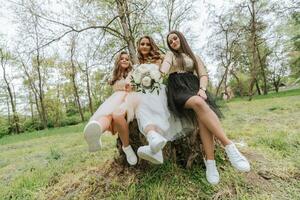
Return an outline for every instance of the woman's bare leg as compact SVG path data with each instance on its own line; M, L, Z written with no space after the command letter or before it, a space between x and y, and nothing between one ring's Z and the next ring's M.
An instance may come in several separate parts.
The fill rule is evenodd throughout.
M207 128L198 120L199 130L199 132L203 146L206 157L206 160L214 160L214 141L213 134L211 134Z
M102 132L104 132L108 130L112 122L112 116L110 115L106 116L104 116L97 120L97 121L100 125L102 130Z
M118 133L122 143L123 147L127 147L129 144L129 127L127 121L125 117L126 115L125 111L118 111L113 113L113 124L114 128Z
M218 117L217 116L202 98L198 96L194 96L190 98L189 98L185 104L185 108L189 108L194 110L195 111L197 116L197 120L201 122L209 131L211 133L215 135L221 142L224 146L225 146L231 143L231 142L227 137L225 134L224 130L222 129L221 124Z

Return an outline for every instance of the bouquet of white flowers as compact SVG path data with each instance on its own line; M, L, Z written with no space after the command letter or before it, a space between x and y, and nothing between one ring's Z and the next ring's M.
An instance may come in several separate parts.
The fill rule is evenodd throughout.
M131 77L131 84L136 87L136 91L140 92L140 91L144 93L149 92L157 91L157 94L159 94L159 90L163 79L162 78L161 74L157 65L153 64L139 64L141 65L134 66L134 70Z

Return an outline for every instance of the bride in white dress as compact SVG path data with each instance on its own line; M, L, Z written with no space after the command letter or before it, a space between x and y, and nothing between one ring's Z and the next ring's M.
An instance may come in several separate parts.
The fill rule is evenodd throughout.
M165 89L165 85L162 84L158 95L156 92L152 93L140 93L140 102L136 110L135 114L137 119L140 132L145 135L150 145L143 146L139 148L137 153L140 158L144 159L156 164L160 164L164 162L163 161L162 149L168 141L171 141L175 139L183 129L180 120L171 115L167 105L167 98ZM140 64L156 64L159 69L163 59L161 55L158 50L157 46L152 38L148 36L143 36L138 40L137 47L138 56Z

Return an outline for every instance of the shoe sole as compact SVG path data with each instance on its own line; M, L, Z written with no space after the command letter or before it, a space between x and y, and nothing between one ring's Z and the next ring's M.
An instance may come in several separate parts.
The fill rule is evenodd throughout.
M139 150L137 153L140 158L148 161L154 164L162 164L164 163L160 161L151 156L150 155L143 152L139 152Z
M84 137L87 142L88 146L89 152L94 152L100 150L101 148L100 136L101 136L100 130L100 126L96 123L91 123L85 128L84 133Z
M217 185L219 182L220 181L216 182L211 182L207 180L207 182L211 184L212 185Z
M136 155L133 151L132 149L132 154L131 156L129 152L128 154L124 151L123 147L122 149L126 157L127 163L132 166L136 165L137 164L137 160L138 160ZM130 161L129 162L128 157L134 157L134 161Z
M208 180L207 176L208 176L206 172L206 178L207 182L211 184L212 185L217 185L220 181L220 177L219 180L217 182L211 181Z

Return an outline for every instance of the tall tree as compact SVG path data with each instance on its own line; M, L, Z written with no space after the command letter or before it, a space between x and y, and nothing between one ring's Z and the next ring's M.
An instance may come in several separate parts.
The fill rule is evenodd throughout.
M13 118L12 123L13 131L18 134L19 133L21 132L19 122L19 118L16 107L16 98L14 94L13 93L13 89L10 81L8 77L7 71L6 71L9 65L9 61L12 59L11 55L2 48L0 48L0 60L1 66L3 73L3 78L6 85L6 87L9 98L10 105L12 109L13 114ZM8 106L8 112L9 110L9 104Z
M77 70L76 63L74 58L76 45L76 35L73 35L71 39L70 50L70 69L69 74L71 82L73 89L74 95L78 109L78 110L80 114L81 120L84 121L84 115L80 100L78 89L78 87L76 83Z

